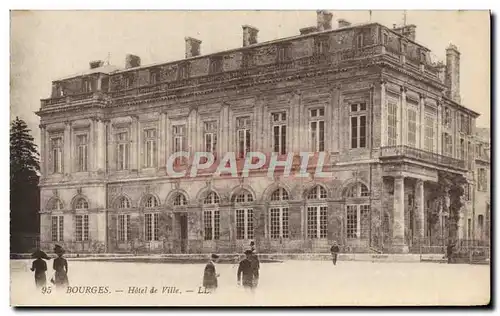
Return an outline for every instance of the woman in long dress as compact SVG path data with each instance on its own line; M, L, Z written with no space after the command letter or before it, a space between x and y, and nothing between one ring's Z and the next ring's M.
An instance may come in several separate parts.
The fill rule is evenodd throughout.
M39 289L45 286L46 286L46 277L47 265L46 263L43 259L39 257L32 263L31 271L35 272L34 278L35 276L35 284L37 289Z
M67 273L68 273L68 266L67 262L65 258L63 258L64 250L61 246L57 245L56 245L53 251L57 254L58 258L54 259L53 266L54 271L55 269L55 278L54 283L56 286L56 288L66 288L69 284Z

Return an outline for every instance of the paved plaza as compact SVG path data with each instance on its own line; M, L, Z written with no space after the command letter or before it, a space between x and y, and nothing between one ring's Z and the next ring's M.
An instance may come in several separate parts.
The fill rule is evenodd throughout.
M52 288L50 294L36 293L33 274L29 269L31 262L27 260L11 260L11 305L50 305L54 304L73 305L243 305L330 305L338 306L347 305L433 305L437 304L458 305L481 305L489 302L490 266L481 265L426 263L389 263L341 261L335 266L329 261L288 261L281 263L263 263L261 267L259 288L253 293L248 293L236 285L237 264L219 264L216 269L220 274L218 291L213 294L199 294L201 284L204 264L131 263L80 261L69 261L69 281L74 290L84 294L71 294L56 292ZM52 261L48 261L47 279L53 276ZM91 291L100 291L90 286L102 286L101 293L91 294ZM148 293L129 293L132 286L136 292L144 291ZM158 292L151 294L151 287L157 288Z

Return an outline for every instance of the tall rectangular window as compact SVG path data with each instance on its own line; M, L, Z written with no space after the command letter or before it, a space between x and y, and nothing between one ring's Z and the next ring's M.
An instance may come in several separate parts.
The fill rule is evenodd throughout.
M347 238L352 239L360 238L365 239L369 238L370 222L370 206L367 204L361 204L357 205L347 205L347 210L346 225L347 233L346 231Z
M307 234L308 238L314 238L312 239L321 238L327 238L327 206L323 205L321 206L307 206Z
M362 48L364 45L364 35L362 34L358 34L356 40L356 44L357 48Z
M119 214L118 217L118 240L122 242L125 242L130 240L130 215L128 214Z
M223 60L222 56L214 56L210 58L210 60L209 73L213 74L215 73L219 73L223 71Z
M407 145L415 148L417 144L417 111L414 107L408 106L407 111L408 128L407 141Z
M210 152L215 154L217 150L217 134L218 130L216 121L207 121L209 122L204 122L204 148L206 152Z
M282 154L286 154L286 143L287 121L286 112L280 112L278 113L272 113L272 117L273 139L273 148L275 153Z
M203 216L204 236L204 240L218 240L220 237L220 211L216 209L209 209L207 210L203 210Z
M453 153L453 146L452 139L451 135L447 133L443 133L442 138L442 143L443 141L442 147L443 145L443 151L444 155L449 156L451 157Z
M187 143L186 126L184 125L174 125L173 127L172 125L173 135L173 149L172 147L173 153L175 153L183 151L187 151ZM185 157L177 157L174 162L175 165L179 165L183 162L187 162Z
M128 169L129 159L129 145L128 132L120 132L115 135L117 149L117 170L126 170Z
M387 104L387 122L388 136L387 134L388 140L387 145L390 146L396 146L397 144L397 103L389 101L388 99Z
M315 37L314 40L315 49L314 51L316 55L322 55L328 53L329 49L329 38L327 38Z
M350 131L351 147L352 149L359 148L366 148L367 128L367 124L366 120L367 114L367 110L366 103L363 102L361 103L350 104Z
M311 147L311 152L323 152L325 149L325 108L317 108L315 109L310 109L309 112L310 141Z
M448 128L451 128L452 123L451 110L447 107L445 107L444 110L444 114L443 125Z
M159 213L146 213L145 216L144 228L146 241L155 241L159 240Z
M481 191L487 191L488 182L486 170L485 168L478 168L478 190Z
M462 137L460 140L459 146L459 158L463 160L465 160L466 157L465 152L466 148L465 141Z
M244 158L247 152L249 152L251 147L251 121L250 117L240 117L236 119L237 144L237 148L238 158Z
M270 209L270 237L273 239L288 238L289 233L288 230L288 208L284 207L274 207Z
M145 152L143 155L144 163L144 167L147 168L152 168L156 167L157 157L157 144L156 129L147 129L145 130L144 131L144 148Z
M435 122L434 117L433 117L429 115L425 115L425 137L424 144L425 150L430 152L434 152L434 137L435 139L434 132L434 128Z
M185 64L180 64L178 67L178 80L182 80L190 78L189 77L190 68L188 63L183 63Z
M290 60L291 56L290 55L290 47L287 45L277 46L277 61L280 62L285 62L289 60Z
M53 173L62 173L63 171L63 144L62 137L53 137L55 138L51 138L51 158L52 162L51 167Z
M472 168L474 157L474 147L470 141L468 141L468 169L471 170L472 170Z
M78 170L79 172L83 172L88 170L88 137L85 133L81 135L77 135L77 152L78 166Z
M253 209L236 209L236 239L254 239L253 214Z
M51 217L52 221L52 230L51 228L52 241L56 241L56 242L64 240L63 235L64 237L64 217L61 215L56 215L58 216L53 216Z
M75 240L78 241L88 241L89 239L89 216L87 215L76 215L75 218Z

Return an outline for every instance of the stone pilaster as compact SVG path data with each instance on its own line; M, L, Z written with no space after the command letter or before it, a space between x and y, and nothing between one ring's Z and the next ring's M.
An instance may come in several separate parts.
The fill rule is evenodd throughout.
M422 241L425 236L425 211L424 188L424 181L417 178L415 189L415 205L416 203L415 212L416 233L417 234L413 235L421 241Z
M405 223L404 200L404 177L395 177L394 180L394 196L393 219L393 241L392 239L393 250L396 252L408 252L408 246L406 245L405 234Z
M47 162L47 153L48 147L46 147L47 136L46 133L46 126L42 124L39 125L41 137L40 148L40 166L41 178L43 178L47 176L46 166Z
M399 131L398 140L398 145L406 145L407 143L407 108L406 91L407 91L406 87L402 87L401 90L401 102L399 112L399 117L400 125L398 131Z
M380 119L381 133L381 147L383 147L387 146L387 140L388 136L387 127L387 115L386 110L387 112L386 97L386 83L385 81L381 81L380 87L381 91L381 98L380 103L381 109L380 113L381 113Z
M437 103L438 108L437 117L437 138L436 136L437 142L437 146L436 146L438 154L443 155L444 151L444 150L442 147L442 103L443 102L439 101Z
M139 147L138 146L139 135L138 126L139 125L138 120L138 116L132 116L131 137L130 161L130 170L133 171L137 171L139 163L138 154Z
M72 131L71 122L69 121L65 122L64 137L64 146L63 157L64 155L63 162L64 160L63 169L63 173L67 175L70 175L72 171L72 165L71 167L72 159L72 146L71 137Z
M166 136L166 122L167 118L166 117L167 113L161 113L160 116L159 129L159 133L158 160L157 158L158 164L158 169L161 170L165 170L166 166L167 157L166 152L166 143L167 145Z
M301 223L302 219L302 208L303 204L302 201L291 201L289 204L289 215L288 213L289 219L288 225L289 231L289 238L292 239L302 239L302 227Z
M425 147L425 95L421 94L420 93L419 100L419 114L420 112L419 121L419 144L418 148L423 149L424 151Z
M96 162L97 160L96 168L98 173L103 173L105 170L106 155L105 146L106 146L105 125L104 121L101 119L96 120L97 126L97 139L96 143L97 145L97 149Z

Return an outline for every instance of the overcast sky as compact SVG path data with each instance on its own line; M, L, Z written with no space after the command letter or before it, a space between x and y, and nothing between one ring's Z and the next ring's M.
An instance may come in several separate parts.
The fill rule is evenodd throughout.
M242 25L249 24L259 28L258 42L299 34L299 28L316 25L316 13L312 11L99 11L18 11L11 14L11 120L17 116L27 121L38 144L39 141L39 118L33 113L40 108L40 99L50 97L51 81L87 69L89 60L106 59L110 53L110 64L123 67L126 53L140 55L143 65L176 60L184 58L184 36L190 36L202 40L202 54L240 47L242 43ZM407 24L417 24L417 41L431 49L436 58L444 60L446 47L450 43L457 45L461 53L461 95L463 104L481 114L477 121L477 126L490 127L490 32L489 11L407 11ZM403 11L373 11L371 20L389 26L403 23ZM337 19L344 18L353 23L367 22L370 18L369 11L332 11L335 25Z

